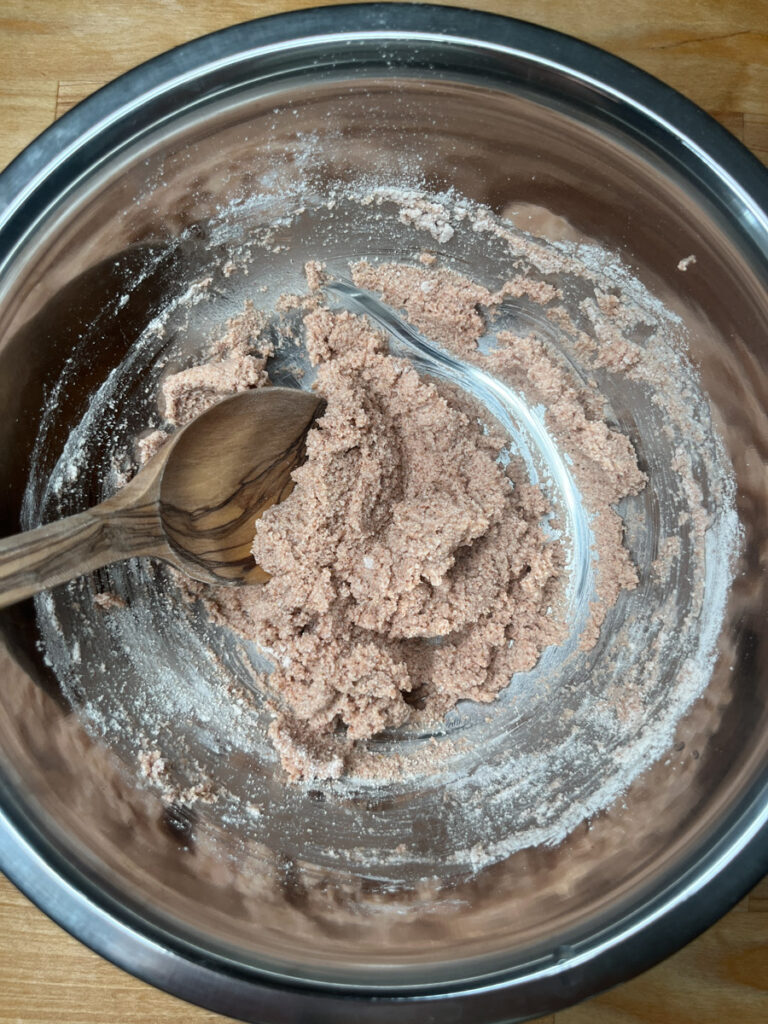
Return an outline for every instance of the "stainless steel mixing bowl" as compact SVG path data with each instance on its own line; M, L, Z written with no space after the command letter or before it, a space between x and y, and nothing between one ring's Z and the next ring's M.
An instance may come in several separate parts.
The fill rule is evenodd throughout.
M189 44L133 71L74 109L29 147L0 178L0 532L13 533L37 511L21 505L52 469L97 388L126 356L151 363L158 356L133 345L170 296L203 269L221 207L265 194L279 214L280 196L304 182L396 179L455 189L501 213L511 202L545 208L624 258L640 279L682 318L736 476L744 546L719 642L720 657L706 692L680 724L674 748L608 811L576 828L557 848L528 848L476 875L446 872L441 889L360 870L310 886L288 850L224 858L206 835L203 817L138 791L82 729L40 644L38 617L31 602L2 613L0 712L0 866L39 906L83 941L127 970L191 1001L253 1021L503 1021L552 1011L637 973L693 937L740 898L768 867L768 728L765 617L768 283L768 181L764 169L730 136L685 99L623 62L562 36L520 22L454 9L370 5L302 12L242 25ZM398 808L362 795L350 812L361 834ZM689 252L697 257L694 273L676 269ZM321 789L304 792L306 806L326 799Z

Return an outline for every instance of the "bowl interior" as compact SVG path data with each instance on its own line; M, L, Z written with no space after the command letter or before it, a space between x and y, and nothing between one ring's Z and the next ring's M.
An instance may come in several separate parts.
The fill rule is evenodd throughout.
M490 53L482 72L465 47L436 41L380 49L365 39L345 46L343 61L322 42L201 73L195 96L166 96L174 116L140 105L104 159L51 194L0 281L1 530L9 534L50 516L78 511L105 494L113 459L155 414L152 380L200 348L213 327L241 310L244 298L299 289L303 257L323 254L341 267L350 257L414 258L421 247L391 225L374 237L369 223L299 208L348 184L453 189L526 227L545 210L559 230L617 252L640 281L680 318L736 479L743 544L737 578L730 590L709 686L681 723L667 754L606 811L580 824L557 846L530 844L477 873L470 854L454 858L442 783L405 787L350 786L340 796L320 786L291 792L221 692L217 728L195 721L200 751L232 784L239 807L253 791L254 821L160 800L132 784L135 743L108 752L88 737L71 706L96 699L107 732L129 689L161 702L181 678L188 689L163 726L169 743L185 727L212 673L244 671L228 644L172 608L170 583L158 567L135 562L2 612L4 684L0 693L0 759L9 809L26 819L75 883L175 941L248 968L316 982L400 987L448 984L565 957L659 893L713 843L762 779L766 763L765 578L765 352L768 311L764 272L738 222L702 176L650 133L633 132L608 105L545 70ZM540 742L536 700L513 711L502 703L492 740L507 744L513 727L523 745ZM181 307L173 303L234 248L248 271L217 276L212 300ZM93 609L92 594L107 585L144 602L142 616L109 619ZM656 555L659 508L637 508L645 528L632 541L649 564ZM61 474L61 458L73 449L72 430L86 422L87 457L75 479ZM627 430L637 429L639 398L615 393L616 414ZM531 810L508 807L499 817L499 839ZM397 847L405 836L417 853L404 861L370 854ZM222 728L242 733L240 754L221 749ZM483 253L454 252L454 265L480 265ZM271 223L270 247L248 248L257 232ZM677 263L691 253L697 263L683 274ZM470 710L458 728L480 729Z

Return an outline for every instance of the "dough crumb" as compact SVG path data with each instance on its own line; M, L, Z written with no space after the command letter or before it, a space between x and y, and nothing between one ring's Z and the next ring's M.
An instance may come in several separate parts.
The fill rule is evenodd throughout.
M308 287L311 291L315 291L319 289L324 285L328 278L325 266L321 261L311 260L306 263L304 269Z
M126 601L121 597L109 591L96 593L93 597L93 602L95 606L104 611L109 611L128 607Z
M157 429L152 431L137 441L137 452L140 465L144 465L163 447L169 436L167 431Z
M269 380L266 368L267 359L274 353L272 344L261 339L261 335L265 325L265 315L255 310L252 303L248 303L244 314L228 322L228 330L211 345L209 361L169 375L161 384L161 406L165 419L174 426L184 426L225 396L241 391L267 385Z

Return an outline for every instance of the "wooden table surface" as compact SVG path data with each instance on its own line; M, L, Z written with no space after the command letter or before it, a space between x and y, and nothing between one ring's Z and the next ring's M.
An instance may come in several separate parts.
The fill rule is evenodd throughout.
M194 37L254 17L318 4L281 0L1 0L0 11L0 168L55 118L99 86L147 58ZM466 0L464 4L533 21L583 38L629 60L674 86L716 117L768 164L768 0L597 0ZM188 1005L135 980L86 949L51 922L0 876L0 1024L211 1024L224 1018ZM584 1004L541 1020L550 1024L764 1024L768 1019L768 878L713 928L676 955L640 977Z

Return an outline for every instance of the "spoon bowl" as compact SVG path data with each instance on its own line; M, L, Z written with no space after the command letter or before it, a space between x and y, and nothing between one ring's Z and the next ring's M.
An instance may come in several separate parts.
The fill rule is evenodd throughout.
M244 392L221 401L184 428L171 443L172 447L164 462L158 493L160 518L176 565L193 577L207 582L238 584L263 583L270 577L253 559L254 523L268 507L281 501L293 490L292 471L303 461L305 436L322 409L324 402L309 392L286 387Z

